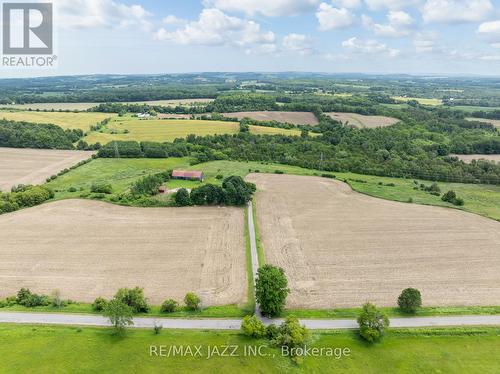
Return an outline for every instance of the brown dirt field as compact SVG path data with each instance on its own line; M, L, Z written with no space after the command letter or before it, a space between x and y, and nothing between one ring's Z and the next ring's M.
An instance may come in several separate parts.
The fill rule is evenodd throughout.
M280 122L288 123L296 125L316 125L319 123L317 119L313 113L307 112L296 112L274 111L257 111L253 112L246 112L224 113L223 114L225 117L242 119L246 117L251 118L255 120L262 121L272 121L272 120Z
M12 148L0 148L0 191L10 191L12 186L20 184L41 184L45 182L46 178L74 165L83 160L90 158L96 152L78 151L56 150L22 149Z
M381 116L368 116L355 113L351 113L331 112L332 113L325 113L332 118L345 124L347 122L351 125L361 128L369 128L386 127L391 126L395 124L401 120L389 117Z
M181 301L186 293L192 291L200 295L204 306L245 302L247 284L246 277L243 209L234 208L203 207L189 208L132 208L85 200L64 200L0 216L0 298L14 294L23 286L35 292L49 294L56 289L60 290L62 297L89 303L99 296L111 298L120 287L143 287L150 302L158 305L169 297Z
M354 307L370 301L382 306L395 306L398 295L406 287L416 287L422 292L423 303L428 306L467 306L500 304L500 222L452 209L408 204L377 199L354 192L346 184L324 178L280 175L251 174L247 179L257 184L257 215L264 252L268 262L283 267L288 275L291 292L287 304L290 308L315 308Z
M473 160L478 160L482 159L492 161L499 163L500 163L500 155L489 155L483 154L465 155L453 154L452 156L458 157L458 158L466 163L470 163Z

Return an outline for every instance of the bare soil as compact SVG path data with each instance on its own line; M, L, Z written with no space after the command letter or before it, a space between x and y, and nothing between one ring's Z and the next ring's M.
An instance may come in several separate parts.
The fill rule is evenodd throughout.
M243 209L238 208L200 207L178 208L133 208L86 200L64 200L0 216L0 298L15 294L23 286L35 292L49 294L56 289L60 290L62 297L89 303L99 296L111 298L120 287L144 287L146 295L152 304L159 304L169 297L181 302L185 294L192 291L200 295L204 306L240 303L245 301L247 285L246 277Z
M59 172L64 169L72 166L83 160L89 159L95 152L79 151L53 150L25 149L11 148L0 148L0 190L5 192L10 191L11 187L20 184L43 184L47 178Z
M251 174L247 179L257 184L257 215L266 261L284 268L289 280L291 292L286 305L292 308L315 308L354 307L370 301L382 306L395 306L398 295L404 288L413 287L421 290L424 306L459 306L500 305L500 222L452 209L400 203L374 198L354 192L346 184L325 178L281 175Z
M227 113L223 113L224 116L230 118L237 118L240 120L246 117L251 118L255 120L262 121L276 121L284 123L288 123L296 125L316 125L319 123L317 119L313 113L307 112L296 112L274 111L256 111L254 112L243 112Z
M356 127L363 128L371 128L384 127L391 126L395 124L400 121L398 119L389 117L381 116L370 116L353 113L331 112L332 113L325 113L332 118L344 124L348 124Z
M500 155L488 154L482 154L464 155L454 154L450 156L454 156L458 158L466 163L470 163L473 160L481 160L481 159L495 162L500 163Z

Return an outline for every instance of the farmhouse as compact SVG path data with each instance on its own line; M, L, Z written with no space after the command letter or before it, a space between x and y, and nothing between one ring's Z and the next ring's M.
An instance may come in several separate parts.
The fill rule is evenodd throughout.
M194 180L203 181L204 179L204 175L202 171L192 171L174 170L172 173L172 177L173 179Z

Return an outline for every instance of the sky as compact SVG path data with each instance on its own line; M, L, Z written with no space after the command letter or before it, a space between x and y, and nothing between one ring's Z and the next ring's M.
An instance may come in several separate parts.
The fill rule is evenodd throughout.
M500 0L214 0L172 0L162 1L139 0L53 0L55 11L55 40L58 68L41 70L14 68L0 68L0 77L90 74L150 74L219 71L229 72L246 71L303 71L337 73L396 73L446 75L500 75Z

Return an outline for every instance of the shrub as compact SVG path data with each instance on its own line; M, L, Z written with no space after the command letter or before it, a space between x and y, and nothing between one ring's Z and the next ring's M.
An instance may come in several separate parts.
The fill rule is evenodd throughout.
M362 311L360 315L357 320L360 329L359 332L361 336L367 341L371 343L379 340L384 334L386 329L389 325L389 320L386 315L379 311L376 306L370 303L367 303L363 305Z
M185 296L184 300L185 304L188 309L193 311L198 310L200 306L201 300L196 294L192 293L187 293Z
M456 193L452 190L451 190L447 192L442 196L442 201L448 202L458 206L460 206L464 205L464 200L460 198L457 197Z
M271 324L266 327L266 337L271 341L276 339L278 335L279 330L277 326L273 324Z
M222 184L222 188L224 189L225 197L225 203L228 205L232 205L239 206L244 205L251 200L253 194L256 190L255 184L245 182L241 177L237 176L232 176L225 179Z
M153 328L155 335L156 335L160 334L161 330L162 330L163 326L155 323Z
M220 187L212 184L209 184L193 189L190 196L191 202L195 205L217 205L222 204L226 201L226 196L224 190Z
M124 333L126 326L133 325L133 318L132 320L133 313L133 309L129 306L117 299L112 299L106 306L103 312L104 316L108 317L116 332L120 334Z
M186 188L182 188L178 190L175 196L175 199L176 205L181 206L187 206L191 205L191 201L189 193Z
M220 180L224 178L224 176L220 174L219 173L216 177L217 180Z
M294 317L287 317L285 321L277 328L277 334L275 338L271 340L271 343L276 346L282 346L290 348L296 348L304 346L309 336L309 332L305 326L301 326L299 320Z
M165 300L161 306L161 307L160 311L163 313L170 313L175 312L176 308L177 308L178 304L175 300L171 299L167 299L169 300Z
M95 311L99 311L97 312L103 311L108 303L108 301L101 297L97 297L92 304L92 309Z
M277 174L283 174L285 173L281 170L275 170L274 173Z
M256 299L259 304L263 314L270 317L274 317L279 315L283 309L287 297L290 291L288 288L288 282L284 270L280 268L268 264L258 269L258 274L256 282Z
M51 296L51 303L54 308L61 308L65 306L65 302L61 299L60 292L59 290L54 290Z
M154 196L158 193L160 186L170 178L168 174L164 173L158 173L160 174L149 175L142 178L135 182L132 186L131 190L133 194Z
M50 300L47 296L34 294L28 289L22 288L17 294L16 299L16 303L23 306L27 307L46 306L50 305Z
M412 288L405 288L402 292L397 301L400 309L406 313L415 313L418 308L422 306L421 294L419 290Z
M77 189L74 187L70 187L68 190L68 192L72 193L77 192Z
M112 192L112 188L111 184L107 184L102 183L98 184L92 184L91 188L91 192L94 193L111 194Z
M264 337L266 333L266 329L262 321L258 319L255 315L250 316L244 316L241 327L242 332L247 336L255 338L260 338Z
M133 313L145 313L149 312L150 308L145 297L143 288L136 287L132 289L124 288L119 289L114 298L127 305L132 308Z
M332 174L330 174L324 173L326 174L321 174L321 176L325 178L336 179L336 176Z

